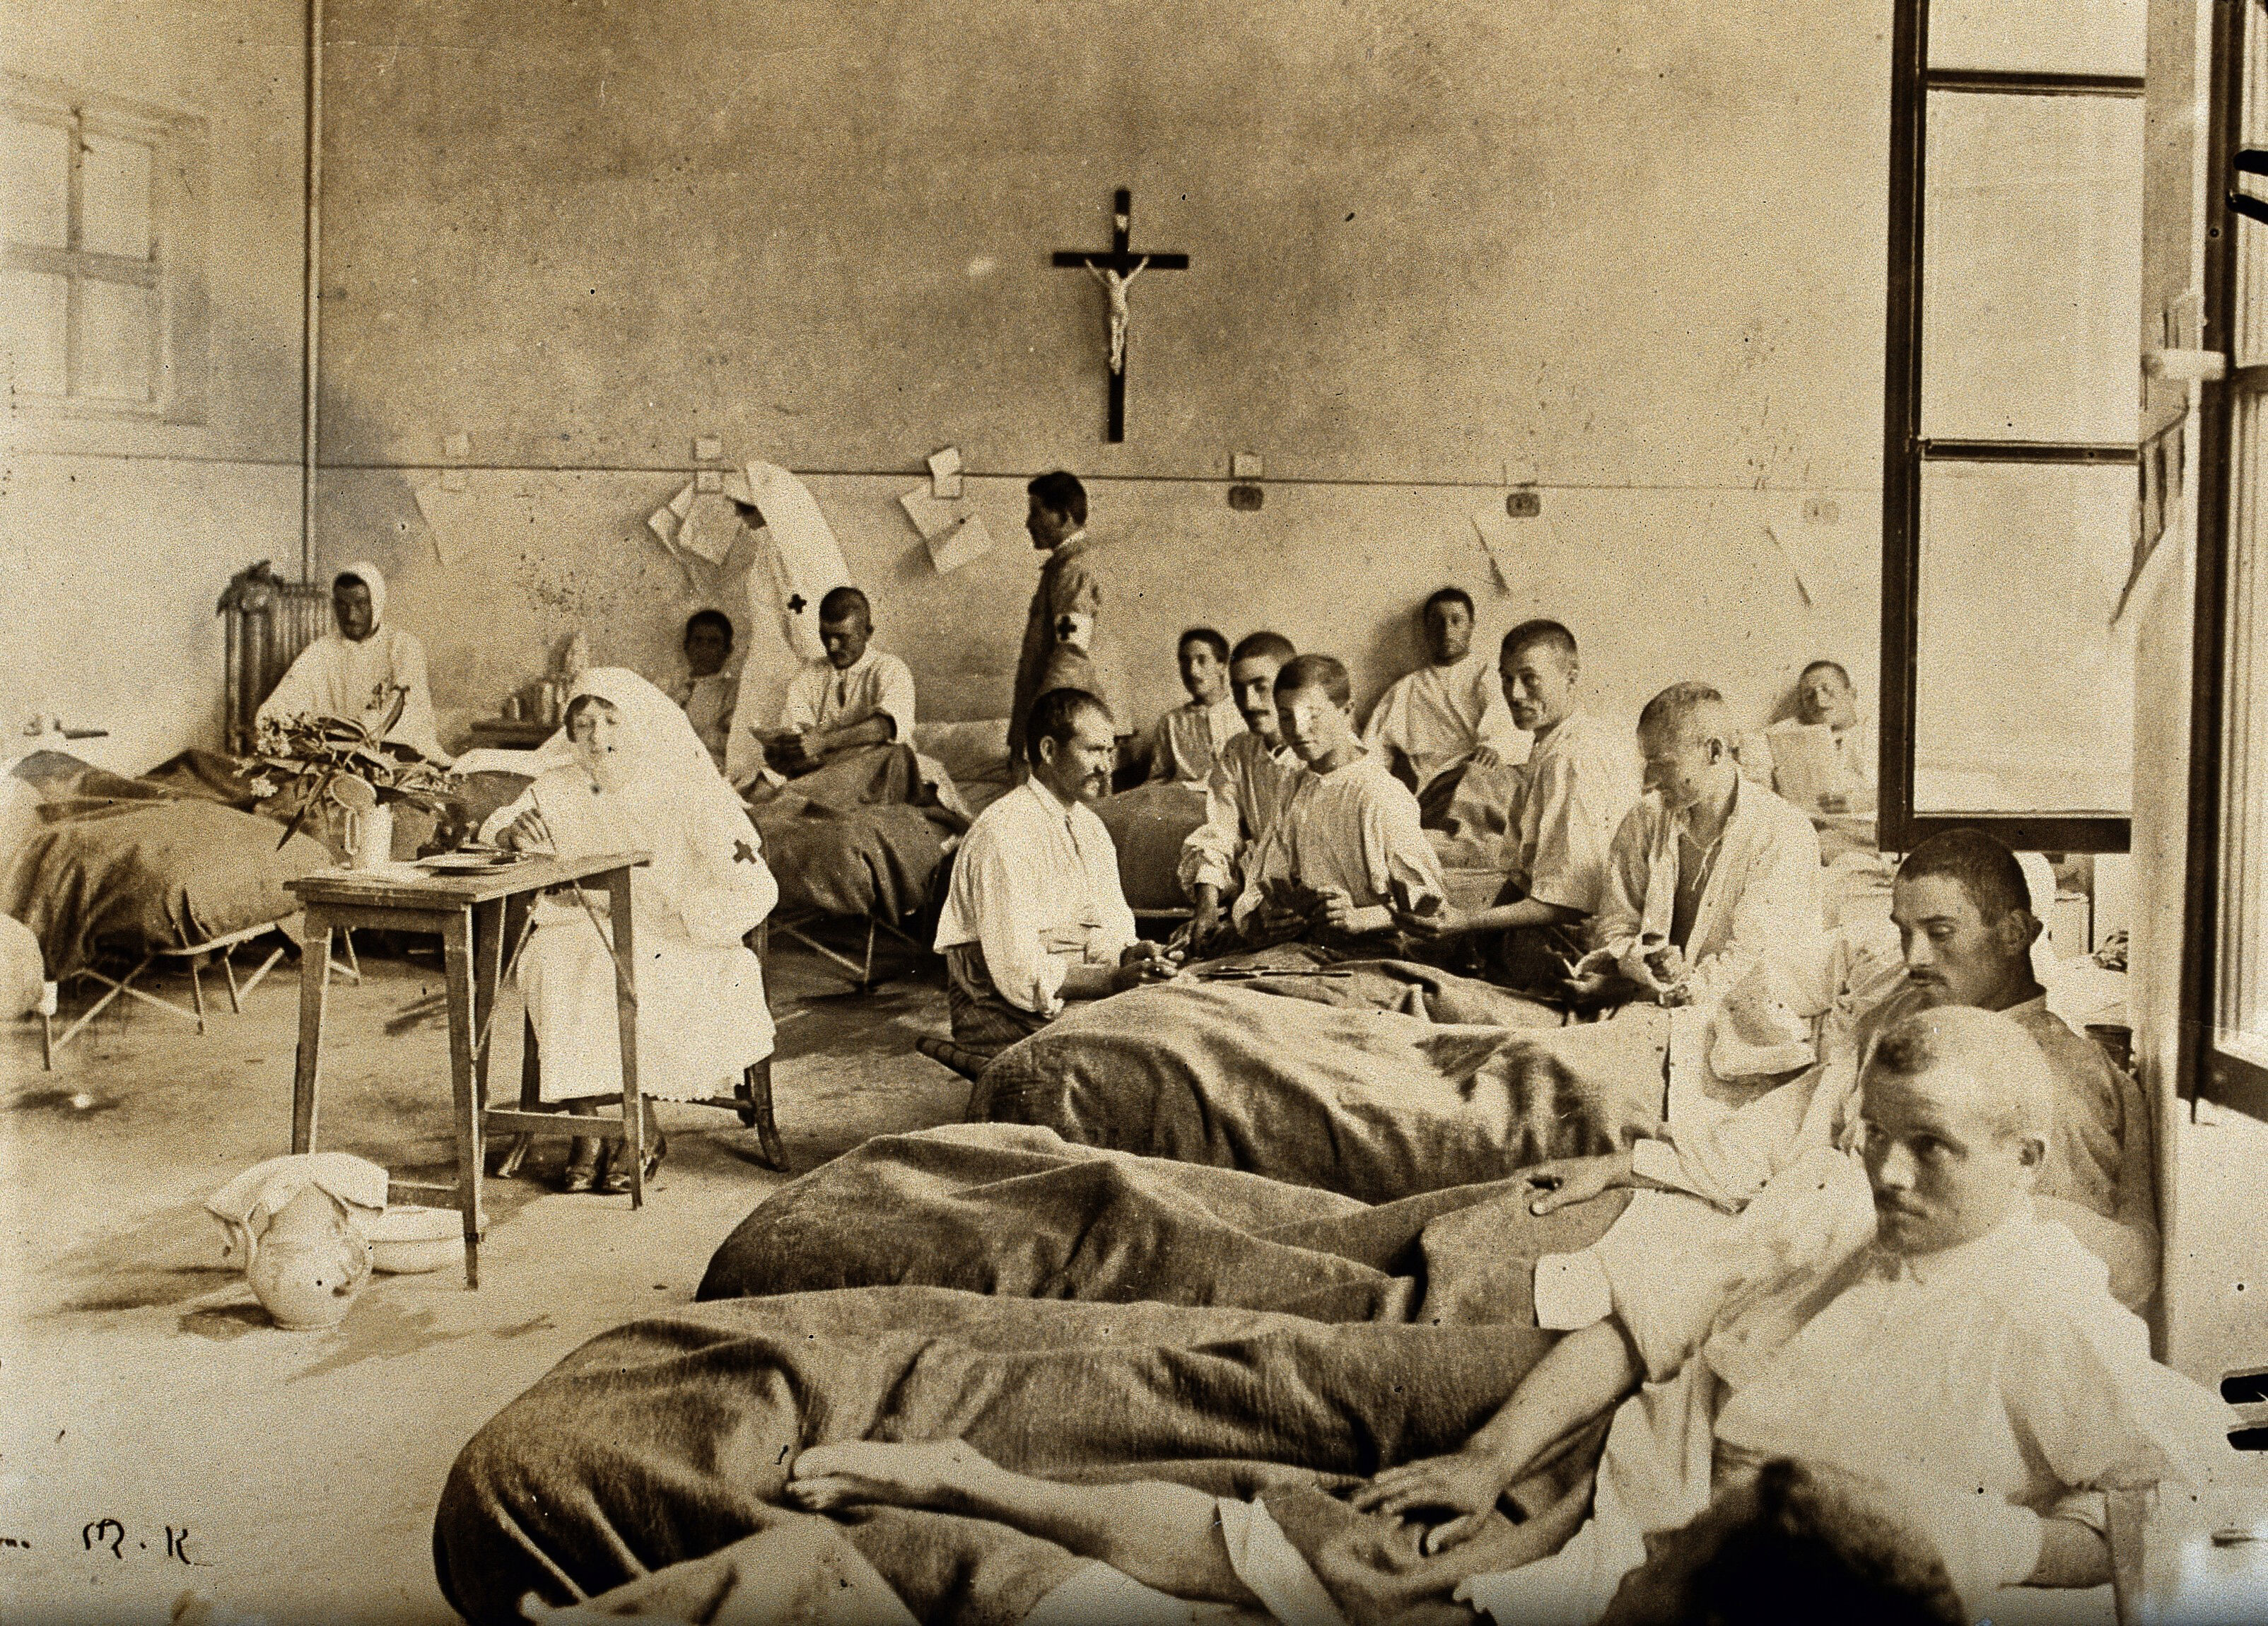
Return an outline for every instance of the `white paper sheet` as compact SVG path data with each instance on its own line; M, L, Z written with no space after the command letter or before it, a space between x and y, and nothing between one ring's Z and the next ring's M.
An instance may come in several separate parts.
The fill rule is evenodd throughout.
M932 541L961 523L961 515L953 505L938 500L929 489L918 487L903 494L898 500L917 533L926 541Z
M1507 593L1515 592L1521 582L1532 580L1554 561L1555 541L1548 519L1542 515L1515 519L1498 505L1475 510L1471 519L1499 584Z
M1822 792L1830 790L1843 790L1831 730L1827 725L1797 725L1776 728L1768 735L1774 776L1779 795L1806 811L1817 808Z
M453 566L464 551L459 528L466 515L467 496L461 489L452 490L437 484L421 487L415 492L416 501L429 533L438 559L445 566Z
M982 519L972 515L945 533L927 539L933 566L940 573L947 572L990 552L994 542Z
M744 526L740 511L719 492L696 495L674 540L676 551L702 558L713 566L721 567L743 533Z

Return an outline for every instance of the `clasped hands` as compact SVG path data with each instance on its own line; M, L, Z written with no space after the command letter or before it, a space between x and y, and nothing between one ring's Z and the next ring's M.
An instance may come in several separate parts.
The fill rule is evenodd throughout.
M1420 1554L1432 1557L1476 1536L1510 1482L1506 1470L1496 1459L1482 1452L1462 1451L1419 1460L1384 1470L1349 1497L1350 1505L1359 1512L1381 1514L1403 1521L1421 1512L1447 1512L1449 1516L1426 1531L1419 1543Z
M792 776L820 766L828 754L828 738L822 733L808 733L798 729L754 730L768 765L776 771Z
M1179 946L1140 939L1123 950L1118 966L1110 973L1112 991L1120 992L1147 984L1171 980L1180 970L1185 952Z

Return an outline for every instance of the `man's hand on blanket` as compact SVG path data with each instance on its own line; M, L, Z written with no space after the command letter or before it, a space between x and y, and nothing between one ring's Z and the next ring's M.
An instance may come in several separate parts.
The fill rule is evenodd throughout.
M1631 1153L1626 1151L1594 1157L1557 1159L1535 1165L1523 1172L1523 1183L1535 1196L1529 1205L1531 1213L1540 1217L1597 1196L1614 1187L1630 1183L1632 1174Z
M1178 974L1183 955L1182 950L1141 939L1125 948L1111 980L1114 991L1123 991L1145 984L1169 980Z
M1444 1552L1476 1534L1509 1483L1502 1464L1488 1453L1468 1451L1410 1462L1383 1471L1349 1498L1353 1508L1409 1521L1414 1513L1445 1511L1453 1515L1427 1531L1419 1545L1426 1556Z

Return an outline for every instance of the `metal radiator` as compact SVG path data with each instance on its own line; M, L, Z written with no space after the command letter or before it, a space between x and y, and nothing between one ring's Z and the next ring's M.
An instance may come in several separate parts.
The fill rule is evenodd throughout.
M331 611L329 589L321 583L287 582L276 574L268 560L260 561L232 578L217 607L225 625L225 712L227 750L235 754L248 754L254 744L257 708L275 688L299 652L329 629Z

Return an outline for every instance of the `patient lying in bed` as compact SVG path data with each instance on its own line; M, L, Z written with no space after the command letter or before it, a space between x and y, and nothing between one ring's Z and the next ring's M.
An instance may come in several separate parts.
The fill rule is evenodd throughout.
M1705 1514L1712 1494L1778 1495L1787 1457L1869 1479L1922 1574L1932 1546L1971 1620L2001 1585L2090 1586L2107 1573L2095 1489L2215 1474L2227 1419L2213 1398L2148 1359L2140 1324L2109 1299L2101 1264L2029 1208L2040 1063L2007 1018L1967 1011L1929 1013L1889 1035L1866 1090L1870 1149L1859 1179L1797 1180L1717 1263L1560 1343L1513 1328L1315 1325L1288 1317L1144 1305L1021 1304L904 1288L704 1306L599 1340L491 1425L458 1462L436 1525L445 1591L475 1621L506 1618L524 1590L556 1600L713 1554L725 1579L733 1541L795 1524L793 1508L863 1514L831 1526L921 1618L1053 1621L1157 1593L1261 1607L1277 1619L1469 1618L1459 1601L1506 1620L1634 1618L1661 1572L1616 1600L1653 1535ZM1599 1425L1643 1370L1655 1384L1616 1409L1594 1496L1589 1475Z

